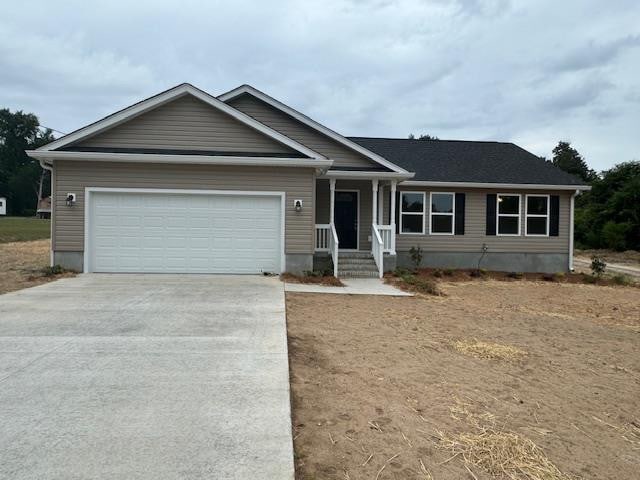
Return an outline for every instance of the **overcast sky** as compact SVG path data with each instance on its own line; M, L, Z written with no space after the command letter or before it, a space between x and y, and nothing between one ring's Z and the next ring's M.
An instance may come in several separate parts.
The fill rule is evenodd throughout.
M598 171L627 160L640 159L640 2L636 0L542 0L530 1L490 0L426 1L360 0L270 1L111 0L100 6L88 1L19 1L3 5L0 17L0 106L37 113L42 124L66 133L177 83L189 82L215 95L247 82L344 135L405 137L410 133L427 133L446 139L513 141L537 154L549 157L558 139L570 141Z

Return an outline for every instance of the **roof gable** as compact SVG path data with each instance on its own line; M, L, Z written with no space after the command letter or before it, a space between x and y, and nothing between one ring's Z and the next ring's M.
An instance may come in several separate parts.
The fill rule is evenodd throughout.
M373 167L381 168L401 173L408 173L403 168L313 120L305 115L269 96L249 85L243 85L217 97L221 100L250 115L277 130L334 160L334 168L342 166L347 168L358 167L365 169ZM256 108L256 99L264 105L270 106L271 112L267 111L263 108ZM252 105L248 104L247 97L253 99Z
M311 158L324 159L324 156L268 127L245 114L236 110L203 91L189 84L181 84L171 89L137 103L73 132L38 149L44 151L59 150L72 145L78 145L85 142L89 145L96 141L113 142L113 136L107 132L112 129L119 129L122 135L127 122L131 121L145 114L152 114L154 110L165 106L184 97L189 98L188 102L197 102L204 103L206 108L211 107L216 111L214 116L218 119L228 117L232 120L234 125L246 133L248 128L252 133L253 141L261 137L263 145L259 148L282 146ZM100 134L106 135L100 140ZM221 132L221 138L226 133Z

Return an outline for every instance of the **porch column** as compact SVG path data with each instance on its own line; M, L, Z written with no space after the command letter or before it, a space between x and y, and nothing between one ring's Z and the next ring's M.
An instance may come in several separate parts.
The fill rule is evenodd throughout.
M377 215L378 221L378 225L383 225L384 221L383 215L384 205L384 185L380 185L378 193L378 217Z
M396 212L396 187L397 183L394 179L391 182L390 196L391 194L390 203L390 215L391 237L391 254L394 255L396 254Z
M379 180L376 179L372 180L372 223L376 225L377 219L377 204L378 184Z
M334 224L334 213L335 197L335 193L336 179L329 179L330 185L330 224Z

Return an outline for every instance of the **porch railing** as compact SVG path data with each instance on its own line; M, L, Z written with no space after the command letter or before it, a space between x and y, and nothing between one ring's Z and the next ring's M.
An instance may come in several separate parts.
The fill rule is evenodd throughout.
M329 250L333 263L333 269L334 277L338 278L338 262L339 242L335 226L332 222L330 225Z
M379 230L379 226L375 224L372 224L372 255L378 268L379 279L383 277L383 273L384 245L382 237Z
M328 252L330 247L331 228L330 224L315 224L315 251L322 252Z
M330 223L331 224L315 224L315 252L328 252L332 259L334 276L338 277L338 250L339 242L336 230L335 225Z
M380 234L383 244L383 253L391 253L393 250L392 240L394 232L391 225L377 225L377 228Z

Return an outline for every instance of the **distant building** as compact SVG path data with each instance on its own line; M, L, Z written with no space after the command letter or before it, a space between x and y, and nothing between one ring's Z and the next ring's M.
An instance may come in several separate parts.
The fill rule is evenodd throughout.
M6 215L6 198L4 197L0 197L0 215Z
M51 218L51 197L46 197L38 201L38 207L36 213L37 218L47 219Z

